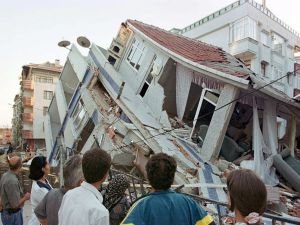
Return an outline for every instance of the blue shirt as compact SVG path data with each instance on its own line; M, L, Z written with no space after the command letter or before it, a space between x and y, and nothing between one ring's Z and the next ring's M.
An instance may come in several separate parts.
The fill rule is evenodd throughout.
M214 224L212 217L191 198L183 194L174 191L168 190L164 191L154 192L143 198L139 200L132 206L127 215L123 221L120 225L205 225Z

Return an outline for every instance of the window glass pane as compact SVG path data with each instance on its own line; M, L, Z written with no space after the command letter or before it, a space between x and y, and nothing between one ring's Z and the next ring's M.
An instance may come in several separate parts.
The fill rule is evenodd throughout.
M144 48L143 44L135 39L134 38L131 49L130 50L128 55L127 60L130 64L130 65L134 67L138 70L139 70L140 66L140 62L143 54Z

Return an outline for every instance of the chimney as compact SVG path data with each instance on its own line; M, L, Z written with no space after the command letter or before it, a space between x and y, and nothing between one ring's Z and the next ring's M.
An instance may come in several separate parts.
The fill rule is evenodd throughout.
M59 59L55 59L55 66L60 66L60 60Z
M262 0L262 4L263 8L266 8L266 0Z

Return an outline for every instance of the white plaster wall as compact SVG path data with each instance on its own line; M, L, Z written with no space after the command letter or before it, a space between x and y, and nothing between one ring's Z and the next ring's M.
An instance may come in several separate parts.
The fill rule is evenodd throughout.
M68 118L67 124L65 129L64 132L64 137L65 147L69 147L70 148L72 147L74 142L76 138L75 137L73 124L73 120L70 118Z
M71 51L70 52L68 56L68 58L80 82L83 78L85 73L88 66L88 64L86 60L82 54L79 51L75 45L72 45Z
M54 94L55 88L55 84L57 80L57 78L53 78L54 80L53 84L45 83L34 82L34 97L33 118L33 138L36 139L45 139L43 121L44 121L43 108L44 107L49 107L51 100L45 99L44 98L44 91L52 91Z
M229 30L229 26L228 24L210 33L205 34L197 39L199 40L209 44L215 45L220 47L224 50L228 52L229 50L229 37L230 39Z
M67 105L63 89L63 87L60 79L57 83L55 91L55 95L57 103L58 111L61 124L62 123L66 114L67 110Z
M131 44L129 44L127 48L120 64L119 71L122 76L124 80L134 91L134 92L138 93L141 88L141 87L144 82L145 77L148 74L150 65L151 65L153 58L155 54L162 60L162 65L166 65L165 64L169 58L162 52L150 43L146 41L143 41L143 43L145 47L144 52L142 57L141 66L139 70L138 71L131 66L126 59L127 59L127 55L128 55L131 48ZM140 41L142 41L142 38L139 35L135 34L135 38Z
M152 83L150 87L148 89L143 99L144 99L144 101L149 107L152 111L155 117L159 119L161 115L162 111L162 108L165 96L164 97L164 92L163 88L159 85L157 81L152 81Z
M53 142L52 131L50 117L48 112L47 115L44 116L44 126L45 132L44 130L45 135L45 139L47 155L47 158L49 158L52 148L54 143Z

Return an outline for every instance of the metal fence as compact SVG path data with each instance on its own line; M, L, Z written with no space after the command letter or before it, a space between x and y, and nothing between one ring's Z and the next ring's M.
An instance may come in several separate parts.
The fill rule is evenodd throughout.
M113 169L111 169L109 175L110 180L115 174L122 174L126 176L130 182L130 187L128 188L128 192L131 202L135 202L136 200L137 199L148 193L149 193L149 184L143 179L124 172ZM212 204L216 206L217 211L214 216L216 216L218 221L214 221L219 224L223 224L222 219L224 217L229 216L227 215L222 215L221 212L221 208L224 207L228 208L228 205L225 203L206 198L188 193L182 193L191 197L195 200L200 204L203 205ZM272 224L277 224L277 222L280 222L292 224L300 224L299 220L295 218L289 218L268 213L264 213L263 216L265 218L270 219ZM175 190L175 191L179 191L182 186L176 189Z

